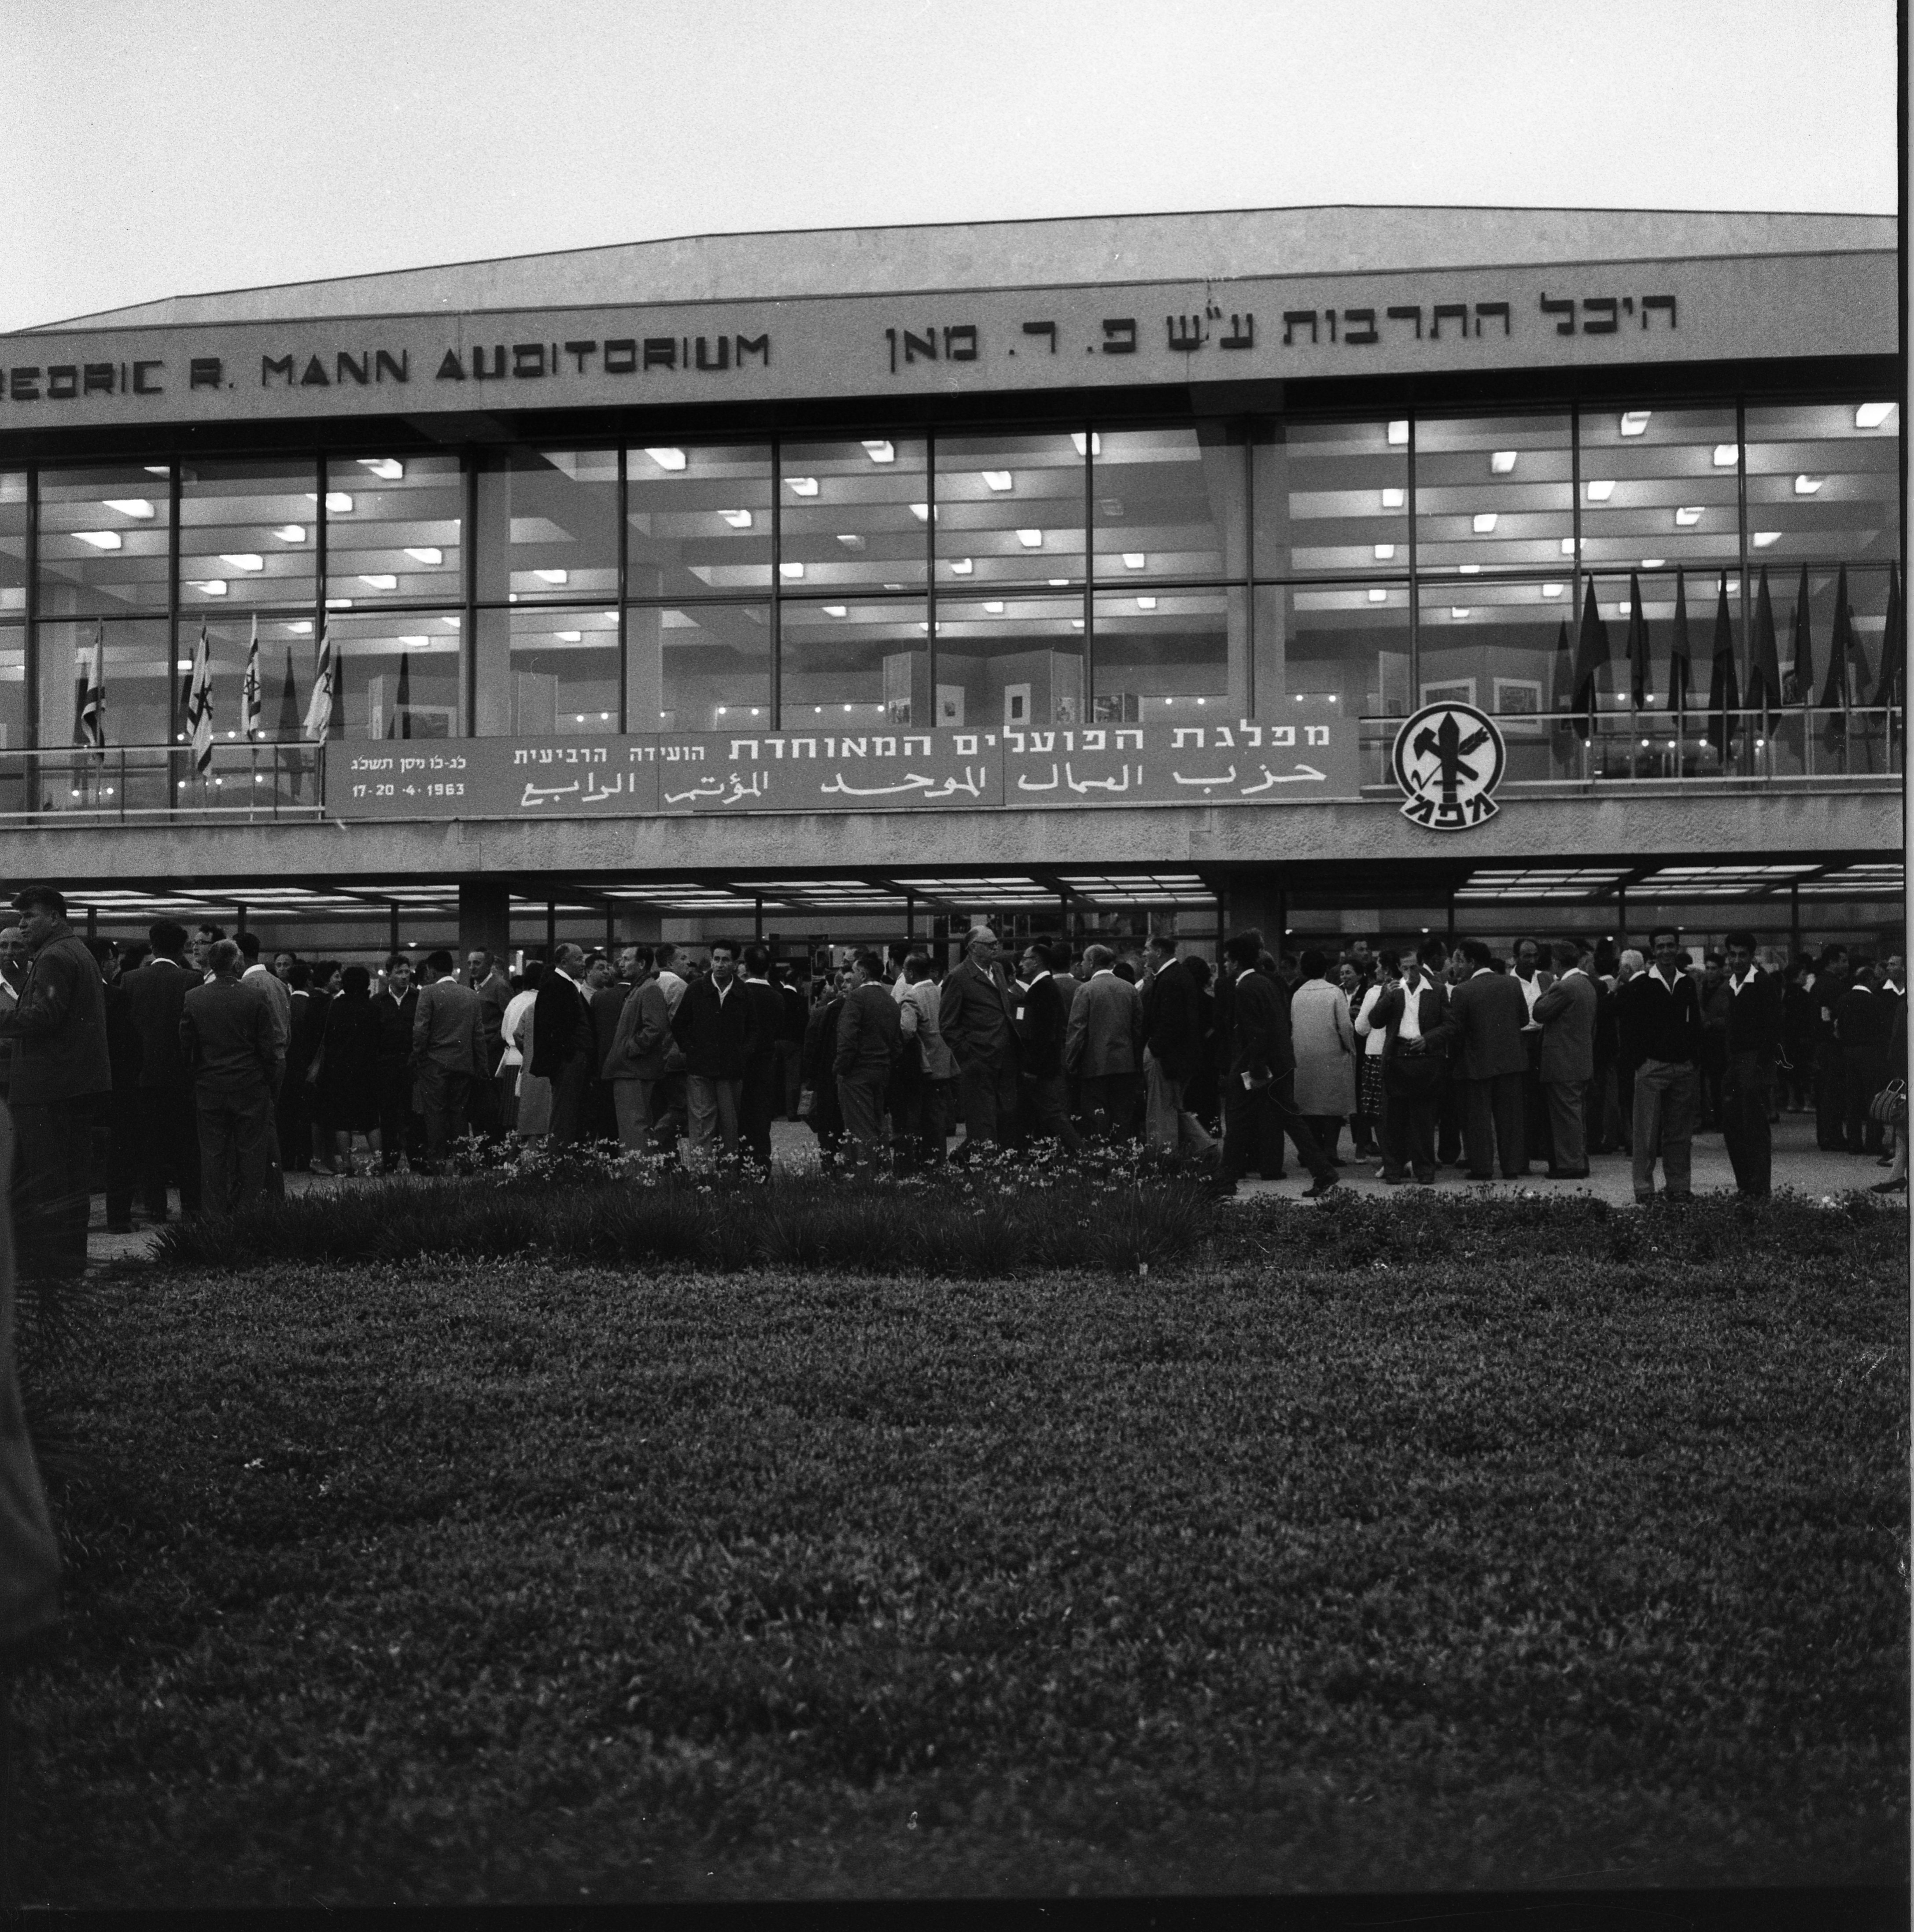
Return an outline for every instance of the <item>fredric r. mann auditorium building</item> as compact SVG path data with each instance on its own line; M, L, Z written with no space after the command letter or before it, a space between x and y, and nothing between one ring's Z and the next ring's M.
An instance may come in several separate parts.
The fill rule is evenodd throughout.
M0 339L0 806L8 884L49 879L110 934L170 910L337 952L426 941L541 947L551 936L938 938L984 914L1019 930L1135 932L1154 920L1198 940L1242 922L1308 935L1580 932L1640 940L1652 922L1897 947L1902 904L1903 477L1896 224L1876 217L1327 208L693 238L164 301Z

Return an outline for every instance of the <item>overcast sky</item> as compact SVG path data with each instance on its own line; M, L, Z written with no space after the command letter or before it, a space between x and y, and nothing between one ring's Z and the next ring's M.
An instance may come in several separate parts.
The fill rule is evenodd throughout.
M0 0L0 331L176 294L698 232L1352 202L1893 212L1896 205L1894 13L1885 0Z

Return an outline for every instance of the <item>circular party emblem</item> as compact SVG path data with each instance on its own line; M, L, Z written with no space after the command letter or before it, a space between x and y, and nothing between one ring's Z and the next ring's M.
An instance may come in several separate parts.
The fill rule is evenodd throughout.
M1393 775L1405 796L1402 815L1432 829L1456 831L1477 825L1494 816L1498 808L1492 796L1504 772L1506 760L1505 740L1492 719L1471 706L1459 702L1427 705L1404 723L1394 740L1391 762Z

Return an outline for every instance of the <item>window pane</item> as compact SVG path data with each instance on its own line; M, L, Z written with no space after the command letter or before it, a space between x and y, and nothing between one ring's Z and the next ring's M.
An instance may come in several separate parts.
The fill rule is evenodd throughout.
M164 612L167 606L170 505L168 468L129 465L80 470L44 470L40 476L40 612L44 616L141 610Z
M874 437L867 440L784 445L780 486L781 548L778 570L787 591L850 586L911 588L924 584L929 514L923 441Z
M1405 584L1269 587L1258 592L1256 610L1254 717L1276 721L1298 696L1333 698L1346 716L1406 716L1410 708L1410 609Z
M202 621L206 628L212 681L212 722L215 744L247 742L243 688L255 620L246 614L220 613L182 620L176 629L173 683L173 711L170 728L152 739L128 740L122 734L112 664L114 627L108 625L108 736L116 742L181 742L186 730L184 714L194 652ZM300 739L317 664L311 619L258 619L260 718L256 742Z
M1471 574L1479 570L1516 568L1540 571L1561 567L1571 557L1573 542L1573 472L1569 418L1564 415L1419 419L1415 430L1418 574Z
M477 476L477 597L483 602L589 597L617 602L617 452L521 448L487 457Z
M738 716L770 722L771 621L768 604L731 604L630 608L626 613L628 727L632 732L722 730Z
M1489 712L1518 716L1567 708L1573 693L1568 680L1579 627L1571 582L1501 583L1424 592L1420 616L1420 676L1416 705L1448 700L1465 702ZM1626 665L1619 664L1627 619L1615 600L1627 596L1626 580L1598 583L1597 596L1614 661L1598 677L1598 692L1604 696L1627 679ZM1711 604L1703 612L1697 584L1691 579L1688 587L1690 632L1696 652L1705 653ZM1666 626L1663 626L1660 649L1666 652Z
M1092 495L1096 572L1100 582L1162 577L1211 578L1245 575L1245 441L1240 432L1220 424L1203 424L1152 430L1097 431L1092 446Z
M1583 559L1592 568L1612 564L1631 568L1736 563L1739 554L1738 457L1735 412L1732 408L1687 411L1657 409L1585 410L1581 418Z
M1898 555L1900 410L1894 405L1843 403L1748 409L1747 482L1750 559L1778 566L1810 561L1891 561Z
M461 619L457 612L411 612L366 616L334 614L328 622L337 670L330 736L356 740L462 736L461 697L462 657Z
M617 729L618 717L618 629L616 610L596 608L588 610L547 609L481 611L478 615L478 735L543 736Z
M1242 640L1246 602L1241 592L1164 592L1158 595L1101 595L1095 598L1093 657L1095 671L1091 723L1175 720L1203 710L1241 716L1247 710L1246 679L1230 677L1232 662L1245 662Z
M234 464L197 463L181 471L180 601L182 608L227 608L236 604L311 605L315 598L317 466L310 460L254 459Z
M25 472L0 472L0 611L20 611L25 608L27 572L26 556L27 481Z
M451 602L461 597L462 478L457 456L414 454L404 456L330 459L326 466L327 598L337 608L398 600Z
M1397 422L1260 424L1252 446L1256 530L1255 568L1260 575L1405 572L1408 565L1408 430L1406 420Z
M1085 458L1078 439L1063 433L939 437L938 442L937 576L939 584L961 590L1008 582L1062 589L1083 583Z
M782 724L787 729L831 715L865 722L916 725L927 724L931 715L927 621L922 602L910 598L828 604L786 601L781 609Z
M635 597L684 597L708 592L768 589L771 577L772 508L770 449L766 446L635 446L627 452L628 587Z
M28 744L24 629L19 626L0 626L0 751L19 751ZM1 800L0 808L14 808Z
M168 650L168 626L164 619L132 620L104 620L107 741L112 745L159 746L171 742L175 728L176 691L183 688L184 679L174 674ZM89 674L99 621L42 623L39 627L39 743L46 747L71 746L76 742L83 682Z
M941 595L938 602L935 722L942 728L988 730L1080 722L1083 718L1084 618L1081 594L1035 598L961 598Z

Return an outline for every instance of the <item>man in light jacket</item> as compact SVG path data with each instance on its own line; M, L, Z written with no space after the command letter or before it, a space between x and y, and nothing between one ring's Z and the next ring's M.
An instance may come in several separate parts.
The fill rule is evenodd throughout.
M618 1029L603 1067L604 1076L611 1082L620 1145L632 1150L652 1147L668 1154L674 1149L682 1120L685 1060L673 1035L671 1010L663 984L655 974L642 977L620 1013ZM650 965L647 953L636 963L641 974Z
M1065 1070L1076 1082L1085 1130L1092 1137L1115 1141L1133 1138L1137 1084L1144 1039L1143 1004L1133 985L1115 974L1115 952L1105 945L1091 944L1083 956L1089 974L1075 997L1067 1022L1064 1054Z
M922 1064L922 1078L918 1089L918 1118L915 1124L920 1160L930 1162L941 1162L946 1157L948 1136L951 1118L951 1096L958 1076L956 1062L941 1034L941 990L931 978L929 956L915 951L907 956L901 981L901 1004L909 1004L917 1013L915 1038Z
M1584 1124L1584 1098L1592 1075L1597 998L1594 982L1580 965L1580 949L1571 941L1555 941L1552 947L1556 977L1535 998L1531 1016L1542 1027L1539 1068L1542 1094L1549 1112L1552 1162L1547 1169L1548 1178L1563 1180L1586 1178L1589 1172Z
M441 1172L449 1147L467 1132L473 1086L488 1076L483 1023L484 1003L479 993L453 977L454 959L449 951L439 950L428 956L414 1014L413 1034L413 1070L424 1119L425 1165L428 1172Z

